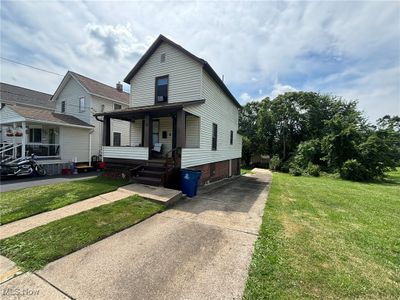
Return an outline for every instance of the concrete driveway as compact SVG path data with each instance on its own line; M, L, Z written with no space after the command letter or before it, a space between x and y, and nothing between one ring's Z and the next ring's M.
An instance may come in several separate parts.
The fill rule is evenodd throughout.
M58 291L60 298L67 297L77 299L240 299L244 289L254 244L260 226L269 184L271 180L271 174L264 170L256 170L255 174L234 179L223 185L202 191L196 198L184 200L172 208L145 221L99 242L49 264L43 269L29 276L46 283L49 294ZM21 287L20 276L2 285L2 289ZM34 290L35 286L24 286Z

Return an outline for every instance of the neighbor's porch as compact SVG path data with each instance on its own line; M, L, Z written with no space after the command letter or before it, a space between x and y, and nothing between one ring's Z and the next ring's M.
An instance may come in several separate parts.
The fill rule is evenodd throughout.
M2 161L10 161L19 158L29 156L33 154L40 159L51 159L60 158L60 126L48 124L43 124L36 122L29 122L24 121L20 122L6 123L1 124L1 134L0 153Z

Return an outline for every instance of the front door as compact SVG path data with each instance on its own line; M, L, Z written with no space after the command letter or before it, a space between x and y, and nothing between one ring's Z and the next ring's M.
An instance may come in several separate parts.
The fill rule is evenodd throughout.
M152 123L152 146L153 148L156 143L159 143L159 120L153 120Z

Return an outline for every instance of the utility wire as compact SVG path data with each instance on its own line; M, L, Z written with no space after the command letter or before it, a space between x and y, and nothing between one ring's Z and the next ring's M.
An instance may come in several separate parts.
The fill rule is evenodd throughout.
M64 75L51 71L50 71L36 67L16 61L3 57L0 57L1 59L12 63L17 64L34 69L45 72L59 76L61 76L63 77Z

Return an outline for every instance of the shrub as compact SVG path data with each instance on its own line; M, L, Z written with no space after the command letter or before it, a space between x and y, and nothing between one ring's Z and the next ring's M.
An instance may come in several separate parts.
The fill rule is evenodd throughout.
M320 141L315 139L313 140L305 141L300 143L297 148L295 155L293 159L293 163L294 163L301 168L306 169L309 163L313 163L314 164L319 162L321 156L321 150Z
M301 170L302 169L296 166L292 166L291 168L290 166L289 172L291 175L296 176L301 176L303 171Z
M271 170L280 170L282 165L282 162L280 158L278 157L280 156L275 155L270 159L269 164L269 166Z
M307 167L306 172L306 173L311 176L318 177L320 176L320 167L318 165L312 164L310 161Z
M370 176L367 170L360 162L355 159L351 159L344 162L343 166L340 169L340 177L344 179L352 180L357 181L364 181L370 179Z

